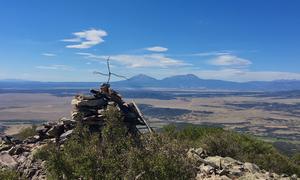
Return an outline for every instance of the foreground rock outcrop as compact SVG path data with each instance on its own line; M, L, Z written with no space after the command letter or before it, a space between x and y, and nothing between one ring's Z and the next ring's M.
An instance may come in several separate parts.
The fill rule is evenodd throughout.
M280 175L266 171L261 169L256 165L252 163L246 162L241 162L230 157L210 156L207 155L206 151L201 148L191 149L187 152L188 157L196 161L197 167L196 166L197 171L197 175L195 179L200 180L206 179L217 180L228 180L232 179L251 180L257 179L262 180L278 180L276 179L285 180L295 180L300 179L295 175L290 177L284 174Z

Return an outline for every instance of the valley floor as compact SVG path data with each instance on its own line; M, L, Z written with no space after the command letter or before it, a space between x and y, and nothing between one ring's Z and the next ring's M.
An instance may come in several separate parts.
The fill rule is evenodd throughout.
M237 131L249 133L271 141L293 142L294 146L291 147L290 151L300 150L300 99L298 94L288 93L284 92L280 93L271 93L249 92L248 93L234 92L198 91L181 91L177 90L168 91L164 90L158 91L139 91L138 90L121 92L128 102L134 100L148 119L153 127L158 128L166 124L175 123L188 123L200 125L220 126ZM45 121L53 121L63 117L70 117L71 106L70 103L73 96L67 95L61 96L61 95L45 93L2 93L0 96L0 131L10 134L14 134L23 127L32 124L39 124Z

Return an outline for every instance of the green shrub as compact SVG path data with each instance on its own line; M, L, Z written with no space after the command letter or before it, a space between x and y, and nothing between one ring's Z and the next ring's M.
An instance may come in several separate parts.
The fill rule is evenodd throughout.
M36 127L34 124L33 126L22 129L21 130L18 134L14 135L17 139L22 140L24 140L35 135L36 135Z
M33 157L35 159L48 160L51 154L54 150L56 148L54 144L47 144L42 147L38 149L34 152Z
M252 136L231 131L228 131L221 128L214 128L194 126L188 126L180 130L176 129L175 125L170 125L164 128L163 133L176 139L181 141L187 148L194 147L202 147L208 151L209 155L218 155L223 157L228 156L244 162L251 162L257 164L261 168L274 172L292 174L296 173L296 174L300 175L300 166L296 164L298 157L295 156L293 160L286 156L279 153L271 144L258 139Z
M2 169L1 171L0 169L0 179L3 180L14 180L21 179L20 175L16 172L12 170L6 170Z
M292 161L296 164L300 166L300 152L298 153L297 153L292 157Z
M91 134L86 127L78 126L74 132L71 139L68 140L61 151L56 148L45 148L37 152L35 158L46 158L46 163L49 179L76 179L80 178L87 179L135 179L136 176L141 176L142 179L188 179L194 177L195 173L192 164L186 158L186 150L175 140L162 134L153 136L147 135L141 138L138 145L129 135L124 125L118 110L109 107L105 113L106 125L101 132Z

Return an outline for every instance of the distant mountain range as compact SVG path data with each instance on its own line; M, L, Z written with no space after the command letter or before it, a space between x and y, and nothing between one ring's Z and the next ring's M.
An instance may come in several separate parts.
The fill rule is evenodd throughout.
M111 83L115 87L140 88L171 88L194 89L201 89L224 90L231 90L254 91L274 91L295 90L300 90L300 81L296 80L288 80L266 81L261 81L241 82L243 83L227 81L220 80L202 79L192 74L172 76L159 80L142 74L133 77L127 80L115 82Z
M219 80L202 79L192 74L172 76L159 80L146 75L141 74L132 77L127 80L112 82L111 85L115 88L165 88L188 89L198 89L221 90L230 90L253 91L275 91L296 90L300 90L300 80L288 80L266 81L261 81L241 82L243 83L227 81ZM12 80L0 80L0 89L60 89L58 88L64 89L91 88L95 88L99 87L100 82L46 82L32 81L18 80L14 79Z

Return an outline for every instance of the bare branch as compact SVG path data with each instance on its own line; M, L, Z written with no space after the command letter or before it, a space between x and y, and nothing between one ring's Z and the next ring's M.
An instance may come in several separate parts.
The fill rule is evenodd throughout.
M117 77L122 78L128 80L128 78L124 76L113 73L110 74L113 75Z
M106 76L108 77L107 83L109 84L111 78L111 74L112 75L116 77L122 78L128 80L128 78L124 76L116 74L117 73L112 73L110 67L110 62L109 64L110 57L108 57L107 60L107 64L108 74L103 73L96 71L93 72L93 74L96 74Z
M93 74L103 75L104 76L108 76L108 74L103 73L96 71L94 71Z

